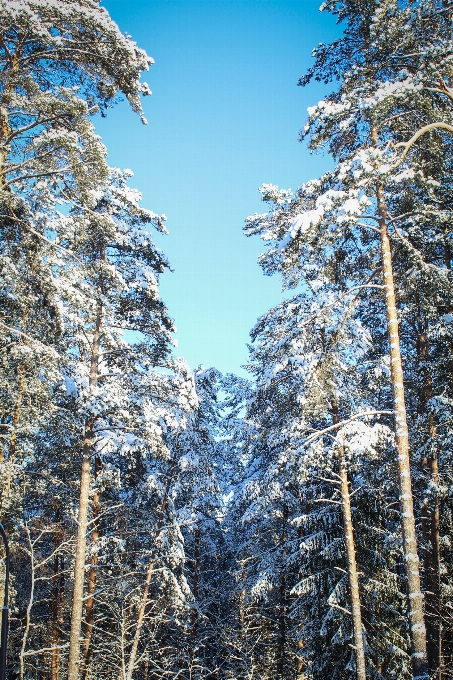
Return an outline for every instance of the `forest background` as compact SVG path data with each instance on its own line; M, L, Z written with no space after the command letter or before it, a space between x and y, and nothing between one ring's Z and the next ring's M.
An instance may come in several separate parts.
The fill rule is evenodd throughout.
M320 9L330 18L331 43L320 43L298 84L304 88L315 82L326 94L312 107L298 137L312 153L309 176L295 192L268 182L259 189L267 208L245 219L244 233L265 241L259 262L266 275L279 274L285 294L271 301L252 329L244 374L222 373L215 367L190 369L175 347L173 313L160 298L161 278L170 279L170 263L160 248L167 222L162 206L145 207L130 170L111 166L120 144L108 155L109 134L132 143L132 120L146 122L141 100L151 92L142 75L154 62L95 0L0 0L0 218L1 240L0 334L1 519L9 535L12 556L11 613L8 666L11 677L40 678L182 678L420 679L453 677L452 479L451 414L453 391L451 269L451 164L453 77L452 7L447 0L327 0ZM183 234L175 234L199 281L212 280L219 262L203 242L226 254L216 237L222 223L205 222L199 236L186 220L187 192L200 199L192 183L207 160L187 136L193 176L174 182L186 133L175 98L174 143L152 141L155 157L170 149L171 171L156 163L167 184L150 181L158 204L170 189L181 199ZM221 170L223 200L206 185L207 207L236 201L228 173L241 182L247 173L231 148L230 165L212 149ZM277 3L230 4L257 18L272 16L274 31L280 28ZM225 41L211 48L210 79L228 95L227 79L218 72L215 56L225 62ZM226 273L234 309L245 308L244 284L233 268ZM207 311L195 294L175 291L192 322ZM220 328L232 324L213 284L211 303L220 308ZM153 153L142 152L148 173L153 167ZM192 20L200 29L202 2ZM225 36L229 25L219 8Z

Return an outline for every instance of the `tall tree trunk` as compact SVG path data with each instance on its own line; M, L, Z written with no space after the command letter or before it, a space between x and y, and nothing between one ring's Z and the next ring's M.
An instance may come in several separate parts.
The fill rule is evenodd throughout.
M148 601L150 584L154 572L156 555L155 549L153 549L147 572L144 588L138 613L136 627L128 664L125 680L131 680L135 669L137 654L146 608ZM176 455L171 464L170 469L168 473L166 486L159 513L159 517L155 534L155 540L159 536L164 523L165 511L168 501L171 485L176 467Z
M452 255L450 245L448 239L447 227L444 233L444 261L451 284L452 282ZM450 337L449 343L450 347L449 370L449 388L450 398L453 398L453 338ZM453 307L450 302L448 309L450 313L453 311Z
M421 592L419 562L415 525L410 465L408 429L407 423L403 374L393 273L392 257L387 225L387 210L382 184L377 189L377 201L383 271L386 299L387 324L391 364L391 378L393 393L396 430L396 441L398 453L398 468L401 518L404 559L408 591L408 610L411 644L411 659L414 679L428 679L426 633L423 608L423 596ZM377 145L377 129L373 133L373 141Z
M302 654L302 650L304 649L304 641L302 636L302 632L304 628L304 621L298 624L298 629L300 637L297 642L297 661L296 680L306 680L305 673L305 669L306 665L305 660ZM300 512L307 516L310 509L310 504L304 500L300 489L295 489L300 503ZM298 538L301 539L306 535L303 527L301 523L298 527ZM299 571L298 576L299 583L304 577L303 571Z
M424 575L426 606L427 649L429 673L437 672L437 679L441 680L442 674L442 636L440 590L440 506L437 493L430 504L427 500L422 509L422 527L426 541L430 544L430 548L425 551L424 568ZM428 435L430 443L430 449L426 464L429 469L431 485L437 489L439 484L439 477L438 458L436 444L436 426L433 413L428 406L428 402L434 395L434 391L432 377L427 367L427 362L429 358L429 349L427 333L423 320L419 300L417 296L417 348L424 378L424 383L420 399L421 410L428 422Z
M348 477L347 465L345 457L343 444L339 444L338 455L343 521L348 573L350 589L350 599L353 627L353 634L356 669L357 680L366 680L366 665L362 619L355 545L354 539ZM334 424L339 424L338 406L333 404L332 411Z
M426 606L427 647L428 661L430 673L436 672L436 680L441 680L443 663L442 644L441 606L440 595L440 506L437 498L435 498L431 510L427 501L422 508L422 526L425 539L430 544L424 559L424 571ZM429 461L430 481L436 488L438 484L438 465L437 452L432 452Z
M278 679L282 679L284 675L286 636L286 622L287 610L286 593L287 589L286 582L286 565L281 567L279 594L278 636L277 637L277 654L276 675ZM288 511L288 506L284 504L282 516L282 526L281 549L282 563L286 554L287 531Z
M245 582L247 578L247 573L245 569L243 569L241 574L241 578L243 582L244 586L240 593L239 598L239 617L238 615L239 623L239 638L242 639L244 632L245 615L244 608L244 602L246 593L245 588Z
M88 578L88 597L86 603L85 628L84 661L83 676L84 680L88 680L89 674L89 667L92 649L92 637L94 622L94 596L96 591L96 587L98 566L98 559L96 550L99 539L99 530L98 521L100 510L100 492L96 490L92 503L92 516L93 528L91 537L93 553ZM101 466L100 458L96 455L95 464L95 479L97 479Z
M303 622L298 625L298 632L300 636L297 642L297 663L296 680L305 680L305 661L302 655L302 651L304 647L304 642L302 637L302 633L304 626ZM298 528L298 538L301 539L304 537L304 530L301 524ZM303 578L303 574L300 570L298 577L299 582L301 582ZM299 494L299 498L301 499L301 494Z
M94 430L95 418L90 416L86 421L82 458L78 520L78 527L77 531L72 608L69 647L68 680L78 680L80 660L80 638L82 621L85 565L86 561L87 531L92 454L95 434ZM98 378L100 343L102 332L102 305L98 304L91 354L89 385L96 386Z
M194 531L194 561L192 585L192 592L195 602L195 606L192 610L191 615L191 624L190 643L189 654L191 662L193 662L196 640L198 629L198 612L196 608L198 603L199 587L200 559L200 530L198 526Z
M62 638L64 592L64 558L58 552L61 541L61 510L57 507L55 515L56 528L55 531L55 552L53 568L52 618L51 627L51 647L50 680L58 680L60 671L61 646Z

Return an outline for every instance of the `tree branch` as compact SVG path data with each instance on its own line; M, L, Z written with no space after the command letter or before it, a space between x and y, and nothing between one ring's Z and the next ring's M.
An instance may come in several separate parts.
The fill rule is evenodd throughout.
M453 134L453 126L447 123L441 122L435 122L427 125L418 130L407 142L403 142L395 144L394 148L403 148L403 152L397 164L392 167L393 170L400 165L404 160L411 147L416 143L419 138L428 132L437 129L442 129Z
M385 410L381 411L370 411L357 414L345 421L340 422L332 425L314 434L307 438L303 444L303 448L310 444L318 438L331 431L337 429L354 421L360 418L364 417L368 417L378 415L393 415L395 411L391 410Z

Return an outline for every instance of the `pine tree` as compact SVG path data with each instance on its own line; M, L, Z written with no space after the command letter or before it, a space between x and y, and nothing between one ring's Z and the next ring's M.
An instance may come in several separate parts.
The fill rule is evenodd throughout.
M409 58L417 43L416 31L407 31L412 15L409 9L402 9L395 3L386 3L385 7L371 5L365 9L352 2L334 2L323 5L347 21L345 37L336 43L334 51L322 45L316 52L317 62L301 84L308 82L312 77L328 80L338 73L338 64L342 63L343 75L339 90L312 109L304 134L310 134L311 149L326 145L338 163L336 169L320 180L303 186L291 205L282 193L279 199L284 204L268 220L259 217L248 225L250 231L259 231L279 243L262 260L267 271L282 270L288 284L296 283L301 276L300 261L303 256L311 257L304 243L309 229L329 229L331 241L339 267L346 268L338 243L352 237L358 245L359 257L369 257L368 275L373 279L379 266L373 232L380 233L380 246L386 294L386 307L400 466L399 471L402 521L409 590L414 672L415 676L423 676L426 672L423 612L410 475L407 423L391 249L388 232L397 219L388 209L396 184L408 178L407 171L398 170L394 161L385 157L392 144L399 142L401 101L398 88L403 73L397 64L408 64L406 73L420 65L420 53ZM417 88L412 81L406 89L403 81L403 92L417 96ZM357 278L358 264L353 280L359 285L369 285L366 278Z

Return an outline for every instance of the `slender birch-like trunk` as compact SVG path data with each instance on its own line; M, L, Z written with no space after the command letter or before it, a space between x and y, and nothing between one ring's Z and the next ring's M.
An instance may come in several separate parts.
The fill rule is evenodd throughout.
M238 680L244 680L246 676L244 669L246 666L246 640L245 613L245 598L246 594L245 583L247 579L247 572L244 567L241 574L241 578L243 586L239 594L238 603L238 637L237 654L241 661L241 669L238 675Z
M305 664L304 659L301 653L304 647L304 642L301 636L297 641L297 663L296 680L305 680ZM298 537L300 541L304 536L304 532L303 528L300 524L298 530ZM304 626L303 622L298 625L299 634L301 634L303 630ZM300 571L298 574L298 579L300 583L303 578L303 573ZM299 494L299 500L302 500L300 492Z
M284 675L285 648L286 642L286 622L287 608L286 593L287 589L286 582L286 573L283 567L281 571L279 591L279 605L278 626L276 675L278 679L282 679ZM282 559L286 554L287 531L288 511L288 506L284 505L283 509L282 524L281 551Z
M147 572L142 598L137 617L137 622L126 674L125 680L131 680L135 669L138 647L145 615L146 608L148 601L150 584L155 568L156 551L153 548ZM176 467L176 458L173 460L168 474L167 481L161 506L159 510L159 517L155 534L155 540L160 535L164 522L165 511L168 501L171 485Z
M82 458L82 462L76 550L71 621L69 647L68 680L78 680L80 661L80 638L82 622L85 566L86 562L87 532L92 453L95 434L94 430L95 418L91 417L86 421ZM89 381L89 386L96 386L98 378L99 356L102 331L102 306L98 304L91 354Z
M431 544L425 555L424 564L426 599L427 656L430 672L436 672L436 680L442 680L442 667L443 663L442 644L442 634L440 588L440 506L437 498L433 501L434 507L430 510L427 502L422 509L422 527L425 539ZM437 486L439 477L437 453L429 457L430 479L433 485Z
M353 530L352 518L347 467L344 451L344 447L341 443L338 449L338 456L341 496L342 509L348 573L350 589L350 599L353 627L354 652L355 654L357 680L366 680L366 665L362 619L355 545ZM334 424L339 424L338 406L333 404L332 411Z
M194 532L194 562L192 586L192 591L195 601L197 601L199 592L200 557L200 530L198 526ZM192 653L196 638L198 625L198 611L194 608L191 614L191 653Z
M84 680L88 680L89 674L89 666L91 658L92 646L92 636L94 624L94 596L96 591L96 587L98 566L98 559L96 549L97 544L99 540L99 529L98 522L100 510L100 494L98 489L93 496L92 507L93 526L91 538L94 551L92 556L88 579L88 597L86 603L85 628L84 661L83 676ZM100 458L96 455L95 464L95 479L97 479L101 466Z
M36 564L35 559L34 544L31 537L28 523L24 526L27 537L28 547L28 551L30 559L30 589L28 602L25 614L25 623L20 653L19 654L19 674L20 680L24 680L25 676L25 655L28 637L30 631L31 613L34 603L34 599L36 580Z
M450 245L448 239L447 229L444 233L444 258L445 266L447 270L450 283L452 283L452 255ZM450 338L449 344L450 346L449 376L449 389L450 397L453 397L453 339ZM450 314L453 310L451 303L449 307Z
M244 584L244 586L240 593L239 598L239 638L242 640L244 633L245 625L244 599L245 601L245 582L247 578L247 573L245 569L242 570L241 578Z
M194 558L193 567L192 592L196 605L198 600L199 590L200 560L200 530L198 525L194 531ZM189 656L191 664L193 663L198 627L198 612L195 605L191 612L191 628L190 637Z
M396 429L396 441L398 453L398 468L400 504L404 559L408 591L409 609L408 613L410 630L412 671L414 680L427 680L428 674L426 635L423 607L423 596L421 592L419 561L415 525L410 465L408 428L407 423L403 372L401 355L391 249L387 226L387 211L383 186L379 185L377 189L377 201L383 272L385 288L387 321L391 366L391 378L393 393ZM373 129L372 142L377 145L377 130Z
M61 542L61 513L60 508L56 508L55 517L56 526L55 533L55 552L53 564L53 586L52 609L51 632L51 647L50 680L58 680L60 671L60 657L62 637L64 590L64 573L63 575L64 564L63 557L57 553Z

